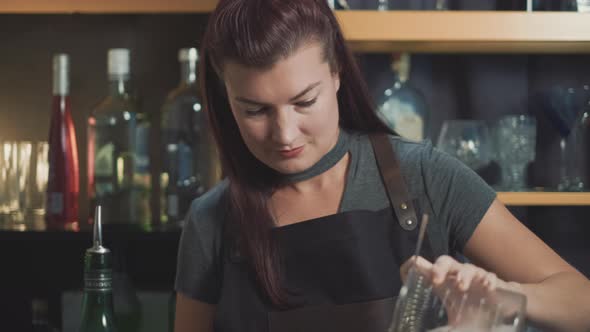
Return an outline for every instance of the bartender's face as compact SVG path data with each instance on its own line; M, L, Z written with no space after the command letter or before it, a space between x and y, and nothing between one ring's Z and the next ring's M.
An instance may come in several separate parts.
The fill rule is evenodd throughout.
M250 68L231 62L224 65L224 79L231 109L245 143L252 154L262 162L281 173L288 174L300 172L312 166L336 144L339 132L339 114L336 94L340 83L338 74L332 72L329 63L324 60L321 44L317 43L307 43L288 57L280 60L268 69Z

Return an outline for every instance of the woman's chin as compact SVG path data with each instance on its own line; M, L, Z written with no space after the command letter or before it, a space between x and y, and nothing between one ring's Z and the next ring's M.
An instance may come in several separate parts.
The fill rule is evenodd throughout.
M278 172L282 174L289 175L296 174L302 172L306 170L310 167L312 166L312 164L308 165L305 163L293 161L287 161L289 162L284 162L275 164L272 168L276 170Z

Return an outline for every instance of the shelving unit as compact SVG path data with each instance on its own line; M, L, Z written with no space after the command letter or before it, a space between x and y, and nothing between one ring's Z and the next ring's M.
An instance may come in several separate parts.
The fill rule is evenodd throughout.
M498 192L498 199L507 205L512 206L590 206L590 193L556 192Z
M354 50L358 52L387 52L396 51L446 53L552 53L557 54L590 53L590 15L573 12L538 12L534 13L522 12L473 11L391 11L387 12L367 11L340 11L337 15L345 35Z
M218 2L217 0L169 0L167 1L157 0L51 0L2 0L0 3L0 14L71 14L75 13L84 14L106 14L173 13L202 13L211 12L215 7Z
M471 11L390 11L386 12L370 11L338 11L336 14L345 34L353 49L358 52L386 52L399 51L445 53L552 53L557 54L590 53L590 15L572 12L539 12ZM0 14L67 14L71 13L88 14L181 13L207 13L213 10L218 0L132 0L122 1L114 0L90 1L68 0L5 0L0 3Z
M392 52L397 51L443 53L532 53L563 54L590 53L590 15L572 12L532 12L478 11L337 11L336 14L347 40L355 52ZM0 14L135 14L210 13L214 8L219 0L125 0L2 0L0 4ZM498 197L506 204L513 206L537 205L550 206L570 206L590 205L590 193L512 192L501 192Z

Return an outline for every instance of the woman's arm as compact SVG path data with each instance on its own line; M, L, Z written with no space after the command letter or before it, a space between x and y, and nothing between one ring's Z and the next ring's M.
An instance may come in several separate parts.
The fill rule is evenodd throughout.
M560 331L590 331L590 281L560 257L542 241L518 221L501 202L495 199L464 248L464 253L473 263L497 274L501 279L518 283L510 286L524 293L527 297L527 317L542 328Z
M177 293L176 306L175 324L174 328L175 332L213 332L213 318L216 306L195 300L183 295L182 293Z

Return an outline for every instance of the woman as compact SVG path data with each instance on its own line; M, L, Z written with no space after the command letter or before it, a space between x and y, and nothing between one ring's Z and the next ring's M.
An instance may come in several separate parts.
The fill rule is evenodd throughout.
M306 331L321 325L323 330L354 330L373 309L389 311L392 298L397 295L416 241L416 215L430 214L426 258L415 260L422 270L430 271L435 285L453 279L462 290L476 284L492 288L501 287L524 293L528 297L527 317L545 328L567 331L581 331L589 328L590 283L515 219L483 181L461 163L433 149L429 143L413 143L394 136L376 116L365 85L335 19L325 0L221 0L210 18L201 48L201 79L205 107L217 143L227 179L193 203L181 240L178 257L176 331L281 331L298 324ZM460 264L449 256L460 251L473 262L495 274L469 264ZM384 326L359 326L364 331L377 331Z

